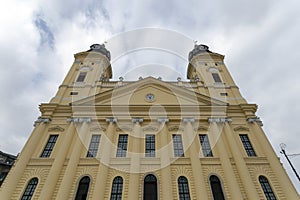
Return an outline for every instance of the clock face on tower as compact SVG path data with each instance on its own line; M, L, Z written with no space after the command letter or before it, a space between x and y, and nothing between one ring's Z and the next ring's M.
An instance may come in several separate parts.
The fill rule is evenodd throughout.
M153 100L155 99L153 94L150 93L145 96L146 101L151 102L155 101Z

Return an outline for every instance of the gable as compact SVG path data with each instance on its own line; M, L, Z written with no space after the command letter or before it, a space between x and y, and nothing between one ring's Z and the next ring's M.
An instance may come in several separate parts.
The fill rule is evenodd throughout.
M95 95L72 103L75 105L82 105L80 106L89 105L152 105L195 105L199 106L204 105L226 105L226 103L216 99L213 99L205 95L197 93L181 87L149 77L148 78L135 82L129 84L118 88L101 93Z

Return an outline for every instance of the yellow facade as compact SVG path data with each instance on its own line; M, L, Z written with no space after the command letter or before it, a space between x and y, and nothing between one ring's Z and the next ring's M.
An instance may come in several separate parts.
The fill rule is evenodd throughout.
M300 198L270 144L261 127L262 123L256 115L257 106L249 103L243 98L224 63L224 56L211 52L206 45L195 45L189 56L190 63L187 68L187 82L180 80L169 82L150 77L130 82L122 81L112 81L112 67L110 63L110 52L102 45L92 45L89 51L76 54L74 63L54 98L48 103L40 105L41 116L35 123L35 128L5 181L0 189L0 199L48 199L119 199L162 199L166 200L173 199L230 199L237 200L278 199L295 200ZM119 187L117 193L111 188ZM265 186L270 186L271 190L266 190ZM221 191L223 196L215 193Z

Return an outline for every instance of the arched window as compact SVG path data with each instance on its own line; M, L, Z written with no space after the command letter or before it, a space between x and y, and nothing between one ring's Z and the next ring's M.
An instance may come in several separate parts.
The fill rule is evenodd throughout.
M189 191L188 181L186 177L182 176L181 175L178 179L178 183L179 197L180 200L190 200L190 196Z
M88 176L84 176L80 181L77 189L75 200L86 200L87 198L88 193L89 189L90 179Z
M29 181L27 186L21 198L21 200L31 200L32 197L37 186L38 182L38 178L34 177L36 178L33 178Z
M109 199L114 200L121 200L122 198L122 192L123 182L123 178L119 176L118 176L116 177L115 177L113 181L111 193L111 198Z
M157 197L157 180L155 176L151 174L150 174L146 176L144 180L144 200L155 200L159 199Z
M225 199L222 189L221 183L218 177L214 175L210 176L210 184L214 200L225 200Z
M261 185L262 188L267 200L276 200L275 194L274 193L271 187L267 178L263 176L259 176L259 181Z

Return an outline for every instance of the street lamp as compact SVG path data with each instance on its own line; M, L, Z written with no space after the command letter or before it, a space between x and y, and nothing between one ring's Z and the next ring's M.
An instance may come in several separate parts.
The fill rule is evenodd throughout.
M288 162L293 170L299 181L300 183L300 178L296 170L292 164L289 158L288 157L288 156L285 151L285 148L288 146L286 144L282 143L280 145L281 149L280 153L284 154L284 155L286 158Z

